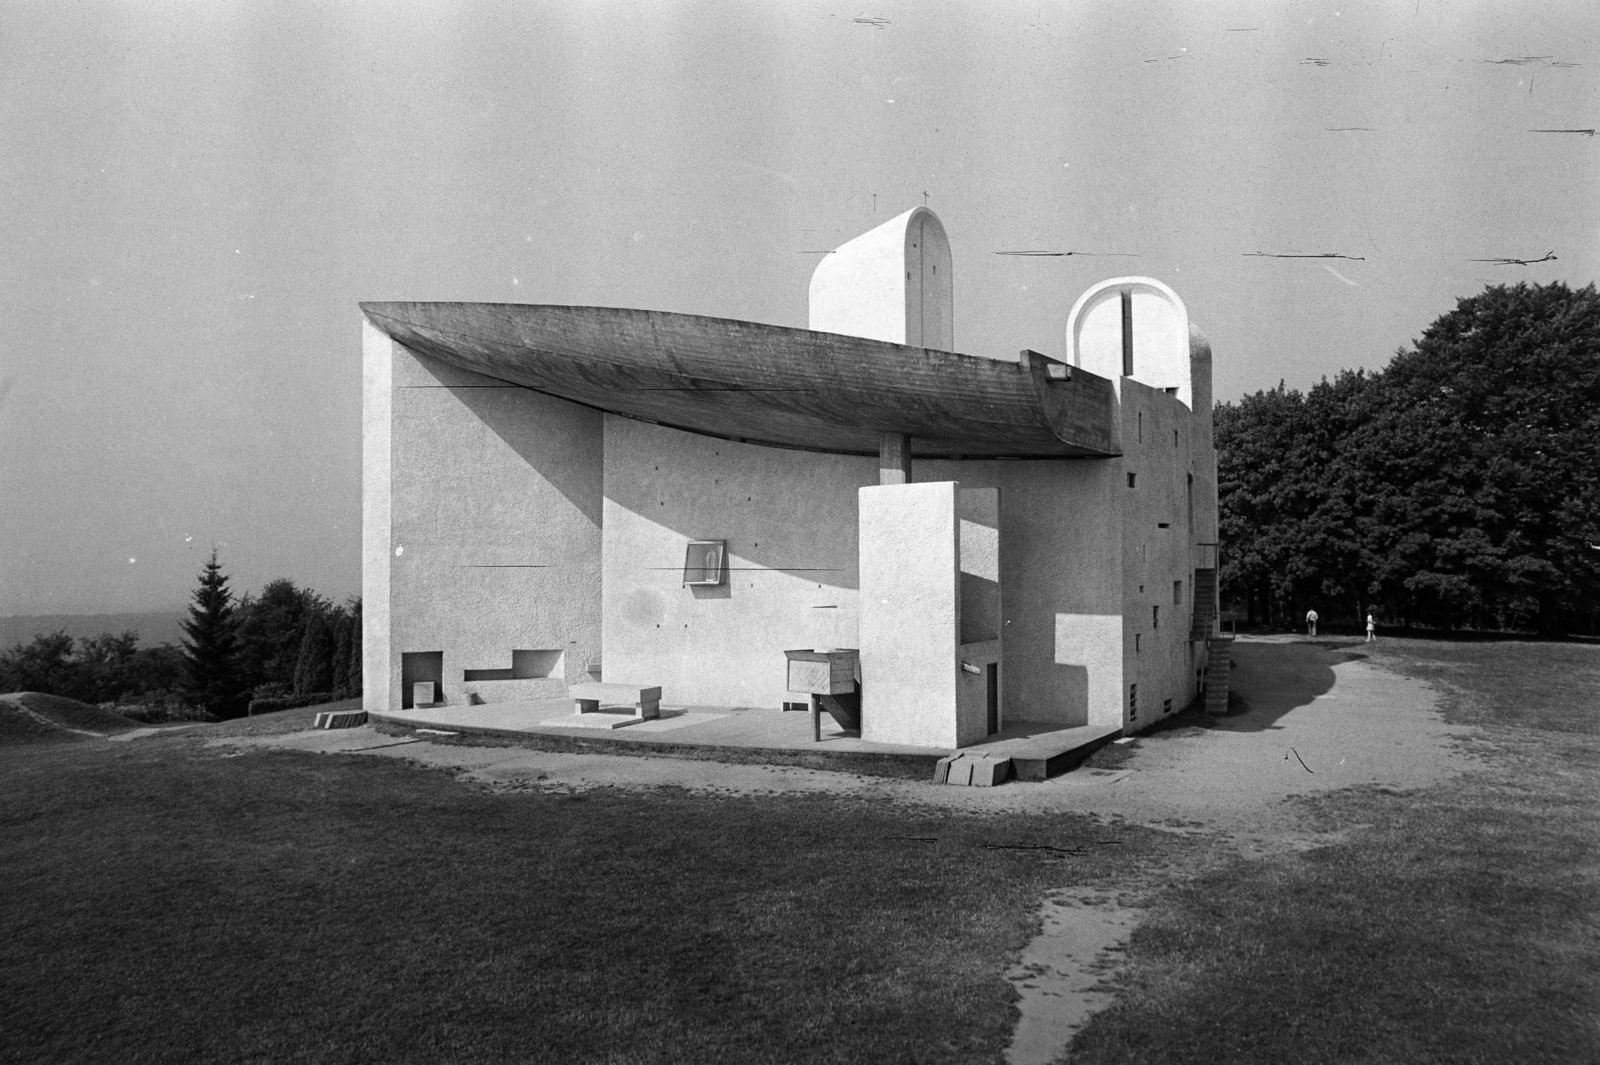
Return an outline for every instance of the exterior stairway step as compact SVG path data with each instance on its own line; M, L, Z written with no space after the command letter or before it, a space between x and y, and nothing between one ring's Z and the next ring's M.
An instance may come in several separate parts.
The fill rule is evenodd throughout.
M1207 713L1220 714L1227 712L1230 685L1232 636L1213 636L1207 640L1208 661L1205 673L1206 678L1204 708Z

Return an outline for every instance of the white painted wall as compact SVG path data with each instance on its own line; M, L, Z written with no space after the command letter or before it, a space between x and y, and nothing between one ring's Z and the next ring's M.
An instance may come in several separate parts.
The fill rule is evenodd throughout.
M860 639L862 686L862 739L876 742L950 748L961 745L961 730L957 720L960 628L959 531L956 482L866 486L859 490L860 556Z
M954 349L952 262L948 238L936 214L920 206L901 214L825 255L812 276L809 291L809 329L950 351Z
M1122 491L1123 547L1124 683L1138 685L1138 717L1127 715L1123 726L1134 732L1148 727L1163 717L1164 704L1171 699L1171 712L1181 711L1198 693L1194 673L1204 665L1203 646L1189 643L1196 559L1195 541L1215 538L1203 535L1205 514L1199 503L1205 484L1197 475L1195 525L1191 531L1188 514L1188 477L1198 471L1196 440L1198 419L1175 397L1127 378L1121 394L1124 472L1137 473L1136 485ZM1181 581L1181 602L1174 602L1173 581ZM1159 606L1159 627L1153 610Z
M477 691L487 702L563 696L567 682L588 679L587 666L600 658L602 439L600 414L587 408L450 367L390 342L392 415L390 423L389 624L367 647L368 669L387 670L386 684L369 684L369 707L376 692L389 708L401 707L401 654L439 651L443 656L443 695L447 706L463 703L468 691ZM537 680L464 682L465 670L509 668L513 650L563 651L563 674ZM364 578L374 586L384 580L379 566Z
M363 708L370 711L382 712L392 706L391 687L390 628L391 620L391 432L394 341L363 319L363 495L362 528L363 557L362 600Z
M605 680L661 686L666 703L775 707L799 697L787 693L784 650L820 646L857 647L857 488L877 480L875 459L824 455L718 440L615 416L605 416L605 460L603 629ZM691 588L681 585L685 546L692 539L726 540L729 574L722 587Z
M1109 379L1120 389L1123 374L1122 293L1131 295L1134 368L1132 379L1157 389L1176 388L1179 400L1189 406L1193 402L1188 313L1181 300L1171 288L1152 278L1126 277L1107 280L1088 289L1070 311L1067 329L1067 362Z

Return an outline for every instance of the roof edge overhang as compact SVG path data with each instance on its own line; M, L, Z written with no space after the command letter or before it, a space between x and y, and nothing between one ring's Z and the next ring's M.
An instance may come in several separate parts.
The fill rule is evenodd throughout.
M1029 351L1013 362L816 331L678 313L619 308L467 303L365 302L360 307L371 324L408 350L455 367L603 411L692 433L772 447L849 455L876 455L883 433L903 433L912 437L912 455L923 458L1104 458L1119 454L1115 393L1109 380Z

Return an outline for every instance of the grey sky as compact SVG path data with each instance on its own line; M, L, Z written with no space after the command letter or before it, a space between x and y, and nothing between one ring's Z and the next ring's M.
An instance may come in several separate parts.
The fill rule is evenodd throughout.
M1595 279L1600 137L1527 131L1600 125L1600 7L1591 2L1187 3L603 3L91 3L9 3L0 15L0 307L0 614L150 609L182 603L213 541L240 592L282 575L341 599L359 589L359 299L435 299L638 306L804 326L811 256L925 200L942 217L953 246L958 350L1009 357L1024 346L1059 355L1071 301L1102 277L1145 273L1174 285L1215 345L1218 398L1383 363L1431 320L1490 281ZM1131 254L1136 258L995 256L1020 248ZM1559 261L1524 267L1471 262L1478 257L1538 258L1553 249ZM1349 255L1327 260L1246 257L1251 252Z

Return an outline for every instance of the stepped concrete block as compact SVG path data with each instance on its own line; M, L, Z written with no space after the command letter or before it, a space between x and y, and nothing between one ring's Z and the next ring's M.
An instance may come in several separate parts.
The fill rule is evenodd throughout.
M972 760L971 781L972 785L982 787L991 787L1003 783L1008 779L1011 769L1011 762L1009 758L1000 758L983 756Z

